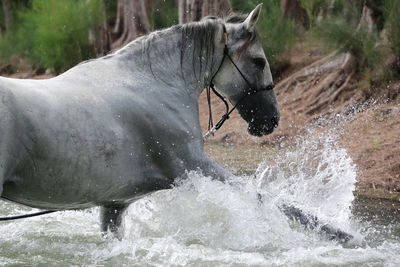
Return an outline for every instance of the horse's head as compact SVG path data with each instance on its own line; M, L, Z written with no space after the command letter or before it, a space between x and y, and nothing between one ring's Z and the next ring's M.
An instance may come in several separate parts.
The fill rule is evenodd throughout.
M270 68L255 26L260 15L261 5L259 5L247 16L239 16L237 15L229 17L225 20L224 27L227 34L223 36L221 43L226 43L229 56L225 56L218 72L213 81L218 92L229 99L232 104L237 104L237 108L242 118L248 122L248 130L251 135L262 136L271 133L278 126L279 116L278 107L275 94L273 90L273 82Z

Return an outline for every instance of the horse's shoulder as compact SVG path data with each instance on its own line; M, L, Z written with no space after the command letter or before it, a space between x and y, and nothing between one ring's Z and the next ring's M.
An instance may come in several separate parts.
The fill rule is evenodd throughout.
M2 77L0 77L0 100L1 98L4 102L5 97L10 97L12 94L12 89L11 91L12 84L12 80L15 80L13 79Z
M15 79L0 76L0 90L4 92L6 90L8 90L10 83L11 82L13 82L11 81Z

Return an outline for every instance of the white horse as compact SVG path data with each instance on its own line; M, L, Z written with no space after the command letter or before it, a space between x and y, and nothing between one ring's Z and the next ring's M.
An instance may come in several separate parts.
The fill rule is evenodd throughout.
M269 66L255 28L261 9L260 4L248 16L233 15L225 19L207 18L200 22L176 26L139 38L113 54L82 63L59 76L48 80L24 80L0 78L0 193L3 198L32 207L55 210L76 209L101 206L102 230L116 231L121 221L121 214L128 205L145 194L169 187L188 170L201 169L204 173L222 181L230 175L203 152L203 139L199 123L198 98L203 89L213 82L217 91L237 107L241 115L249 124L248 129L251 134L259 136L272 132L280 119L274 92L270 90L273 83Z

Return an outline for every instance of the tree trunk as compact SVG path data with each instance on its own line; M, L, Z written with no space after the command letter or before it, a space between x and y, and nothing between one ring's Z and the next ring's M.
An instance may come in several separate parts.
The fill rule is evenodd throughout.
M106 18L105 10L103 7L103 12L105 20L104 21L101 25L99 25L95 28L90 30L89 35L89 39L93 47L95 54L97 57L105 55L111 50L111 43L110 28L108 24L108 22Z
M216 16L225 16L229 14L232 10L231 4L229 0L179 0L179 21L181 24L201 20L203 17L211 15Z
M299 0L281 0L280 4L282 13L285 17L293 19L296 23L300 25L305 29L309 27L310 25L310 19L307 14L306 10L302 7Z
M9 30L12 26L13 22L12 5L11 0L2 0L2 4L4 17L4 22L5 30Z
M138 37L146 34L150 32L150 25L147 12L150 6L151 2L148 0L118 0L117 15L116 23L113 32L120 37L118 40L113 43L113 48L118 48L128 43Z
M89 39L91 46L92 46L95 53L96 57L102 56L108 53L111 49L111 38L110 27L107 19L105 6L103 1L101 1L101 10L102 14L101 15L103 19L103 23L99 25L98 25L94 28L90 29L89 34Z
M380 0L365 0L362 10L361 17L357 28L367 30L368 32L372 32L374 30L382 30L384 22L383 14L381 10L380 9L381 4L382 6L382 1Z
M384 5L384 0L366 0L365 5L371 9L372 9L372 18L378 30L380 31L383 29L384 25L384 17L383 10L382 6Z

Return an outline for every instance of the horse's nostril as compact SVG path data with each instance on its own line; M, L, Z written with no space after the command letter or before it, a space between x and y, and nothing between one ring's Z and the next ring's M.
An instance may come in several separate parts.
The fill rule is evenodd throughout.
M273 90L275 86L274 84L269 84L266 88L267 91Z

